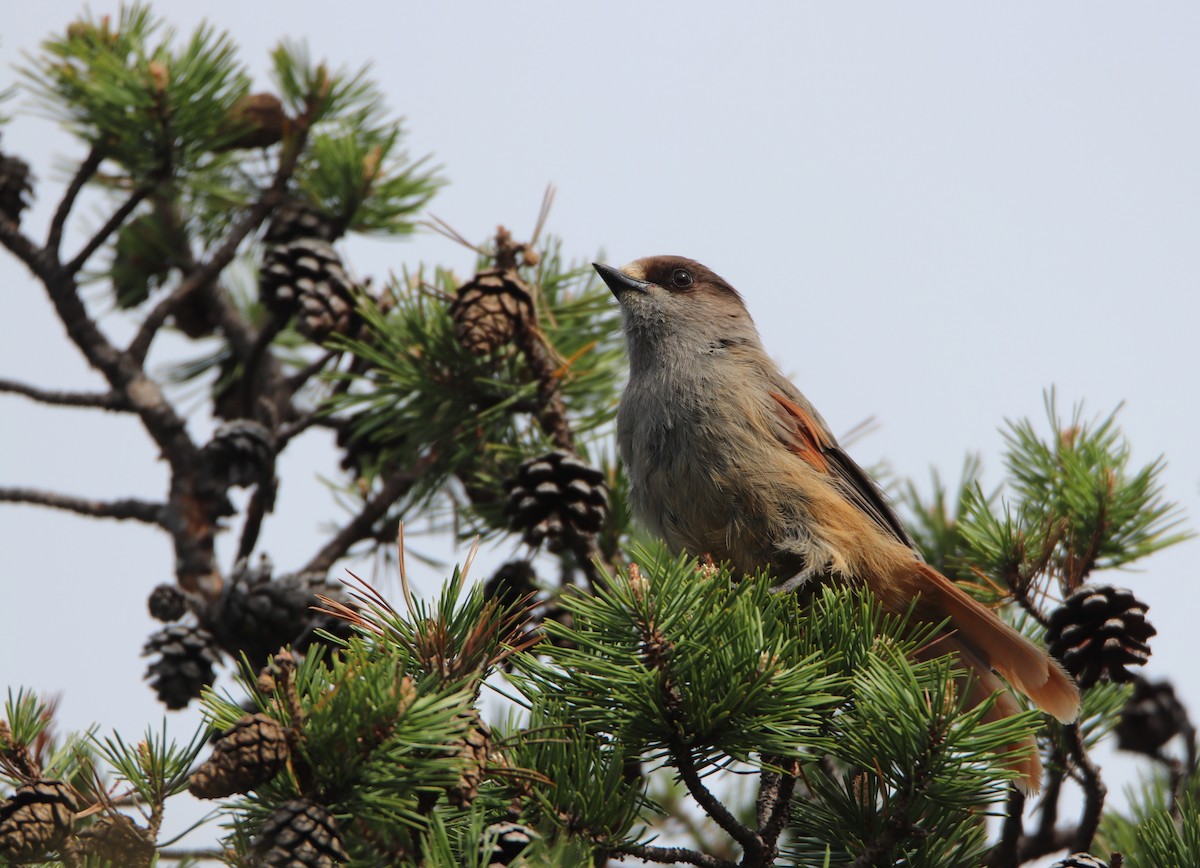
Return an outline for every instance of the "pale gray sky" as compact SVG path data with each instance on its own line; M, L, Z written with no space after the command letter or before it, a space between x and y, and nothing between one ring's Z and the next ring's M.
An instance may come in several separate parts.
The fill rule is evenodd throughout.
M605 3L287 3L215 1L156 5L184 33L204 17L231 32L264 88L269 50L280 37L304 38L335 66L371 62L394 111L407 116L413 153L432 152L451 181L432 209L470 238L483 240L498 222L527 232L547 182L559 187L550 227L580 259L604 249L615 263L658 252L699 258L742 290L770 348L838 432L874 415L883 427L852 450L864 464L886 458L899 475L925 481L932 465L954 478L967 451L982 451L989 480L999 479L1000 424L1005 417L1042 417L1042 389L1056 385L1064 411L1081 398L1094 414L1127 402L1120 418L1142 463L1165 452L1167 494L1200 518L1197 240L1200 236L1200 5L1184 2L832 4ZM20 683L63 693L62 719L77 728L94 719L131 735L162 715L149 690L127 681L144 665L137 653L151 627L142 602L150 586L171 576L171 549L154 530L0 505L1 685ZM166 477L136 424L83 411L45 409L0 395L0 482L99 496L160 496ZM40 288L9 257L0 254L0 375L67 389L100 385L67 341ZM1199 541L1147 561L1144 573L1111 576L1149 602L1158 633L1148 675L1174 677L1185 701L1200 713L1200 681L1194 663ZM319 442L302 443L283 468L282 507L264 538L278 565L292 568L314 551L316 530L338 513L314 475L333 468ZM34 162L42 196L25 220L41 234L60 190L52 158L80 151L49 122L24 113L6 129L1 147ZM347 254L358 273L381 276L422 260L468 269L472 255L435 235L404 243L351 242ZM7 19L0 48L0 86L21 54L79 14L81 4L47 0ZM112 678L127 682L120 708L110 702ZM116 11L115 3L92 3L92 12Z

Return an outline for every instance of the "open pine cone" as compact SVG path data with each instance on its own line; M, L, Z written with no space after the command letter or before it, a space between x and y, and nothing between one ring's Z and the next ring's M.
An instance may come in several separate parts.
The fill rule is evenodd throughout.
M1047 648L1076 680L1080 688L1089 688L1103 678L1118 683L1129 682L1134 676L1127 667L1143 665L1150 657L1150 649L1146 641L1157 632L1146 619L1147 606L1136 599L1131 592L1109 586L1084 586L1071 595L1058 609L1051 613L1047 636Z

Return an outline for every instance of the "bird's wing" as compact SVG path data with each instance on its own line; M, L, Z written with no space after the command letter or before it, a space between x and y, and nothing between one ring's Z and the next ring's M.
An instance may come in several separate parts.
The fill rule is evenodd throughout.
M787 448L820 472L827 474L852 502L886 532L903 544L915 550L915 543L894 512L877 486L862 468L838 445L821 420L798 403L781 393L773 391L769 394L775 403L776 419L780 424L776 429Z

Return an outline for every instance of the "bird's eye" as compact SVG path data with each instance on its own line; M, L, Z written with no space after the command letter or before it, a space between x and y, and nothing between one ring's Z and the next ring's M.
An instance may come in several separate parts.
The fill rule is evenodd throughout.
M686 288L691 286L694 282L692 276L685 270L681 268L676 270L672 273L671 280L673 286L679 288Z

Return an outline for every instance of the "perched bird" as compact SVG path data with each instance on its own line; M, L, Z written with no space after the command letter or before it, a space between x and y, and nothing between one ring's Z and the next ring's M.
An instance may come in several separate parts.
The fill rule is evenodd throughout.
M789 589L813 577L828 576L870 589L890 613L903 614L913 606L916 619L950 625L933 653L956 653L971 674L969 700L976 703L999 691L991 716L999 719L1019 712L1019 705L995 674L1065 724L1077 718L1080 701L1077 687L1054 659L921 559L905 529L872 479L841 449L823 419L769 357L739 293L704 265L682 257L658 256L638 260L622 268L593 265L621 304L631 373L618 410L618 446L630 480L630 502L636 516L675 549L729 563L744 574L767 568ZM1042 767L1035 748L1018 765L1022 790L1037 792Z

